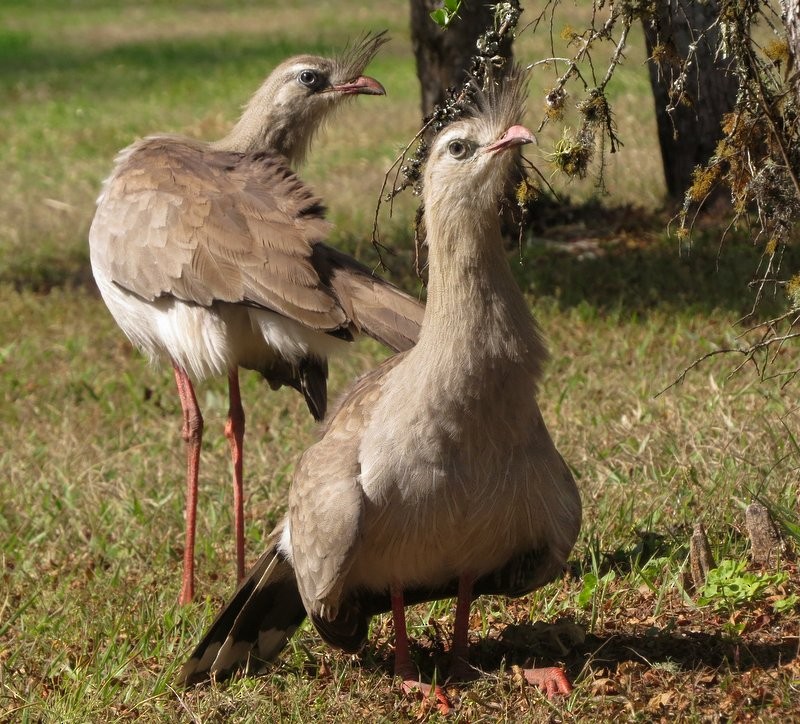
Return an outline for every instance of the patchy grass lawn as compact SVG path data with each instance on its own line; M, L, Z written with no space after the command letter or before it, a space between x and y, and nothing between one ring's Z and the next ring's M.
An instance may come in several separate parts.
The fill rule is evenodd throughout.
M0 9L0 157L6 176L0 216L0 720L21 721L328 721L437 719L424 702L403 699L391 682L392 634L388 617L375 618L367 649L351 657L325 647L310 628L301 629L269 676L183 691L172 688L177 669L234 585L229 452L222 430L227 403L224 381L209 382L198 392L206 419L198 531L199 600L186 608L176 606L181 563L184 455L179 433L180 409L169 371L151 369L124 339L93 290L85 239L96 193L116 151L137 136L164 129L210 138L220 134L272 64L290 53L336 47L361 29L389 27L395 40L369 70L390 89L387 98L359 98L331 126L302 175L325 196L337 225L335 242L374 261L368 237L380 177L417 125L416 83L403 3L368 7L343 0L267 8L256 2L7 2ZM519 600L483 598L473 607L473 660L486 674L474 683L450 688L457 720L795 720L800 689L797 547L798 419L795 388L759 380L747 370L730 378L736 359L717 356L656 398L697 356L735 341L734 321L750 307L746 282L758 260L744 235L734 239L717 264L717 232L710 231L687 256L663 234L666 219L656 211L661 178L641 49L633 48L617 91L618 121L626 145L609 170L611 197L593 201L591 181L566 187L573 197L591 201L573 209L542 210L532 234L512 263L550 342L552 354L540 395L545 418L582 491L585 523L565 578ZM270 528L283 512L295 460L316 434L299 394L271 391L253 374L242 375L249 430L245 463L249 559L255 559ZM451 601L414 607L409 615L419 666L429 676L445 670L452 620ZM743 510L758 498L782 519L788 553L770 570L749 564ZM513 665L562 663L577 686L572 697L551 703L519 684ZM688 582L688 543L694 523L704 523L719 567L716 587L694 592ZM411 199L403 199L383 225L384 235L400 252L392 267L409 289L418 285L409 272ZM333 394L386 355L368 340L331 366ZM534 59L550 53L546 41L522 36L517 55ZM548 78L534 77L530 116L538 120L540 92ZM786 348L779 361L785 369L800 366L797 349ZM532 160L546 170L547 134Z

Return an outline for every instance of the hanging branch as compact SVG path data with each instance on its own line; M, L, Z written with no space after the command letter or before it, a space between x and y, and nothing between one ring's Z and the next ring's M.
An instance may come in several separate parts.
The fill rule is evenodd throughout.
M378 252L382 265L381 248L386 249L379 239L378 219L382 203L389 202L391 216L394 198L410 186L417 195L420 191L421 173L429 151L425 136L431 130L437 133L461 117L472 97L476 86L483 87L489 67L501 67L506 60L497 54L502 40L514 32L522 11L518 0L511 0L495 4L494 25L483 32L476 42L476 52L473 57L468 80L459 88L450 92L445 102L436 106L430 115L423 119L423 125L395 159L385 174L374 212L372 235L372 242ZM387 193L388 181L393 176L391 188ZM409 153L416 144L416 150L409 157ZM416 264L419 269L418 258Z

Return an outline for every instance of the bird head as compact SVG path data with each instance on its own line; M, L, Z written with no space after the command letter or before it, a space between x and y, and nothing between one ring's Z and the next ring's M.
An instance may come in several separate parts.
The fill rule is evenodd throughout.
M527 94L527 74L516 67L509 75L500 79L490 79L486 90L475 90L472 103L467 107L463 118L445 127L432 142L423 179L423 197L426 210L433 213L446 210L447 215L458 214L468 209L486 214L495 211L504 192L513 167L521 162L520 146L535 141L532 132L520 124L524 111Z
M248 131L249 139L256 139L254 148L252 140L248 151L275 151L287 157L292 164L302 162L315 133L345 99L358 95L384 95L386 89L372 77L363 75L363 71L382 45L388 41L385 32L368 35L345 49L340 55L331 58L309 55L295 56L283 62L270 74L250 101L238 125ZM253 133L253 126L258 126L261 132Z

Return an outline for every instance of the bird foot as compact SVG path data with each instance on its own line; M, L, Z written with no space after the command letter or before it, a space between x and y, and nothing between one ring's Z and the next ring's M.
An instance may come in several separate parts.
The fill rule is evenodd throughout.
M429 684L422 682L411 672L403 672L395 671L396 675L402 677L402 687L403 693L407 695L418 694L424 699L435 699L437 708L441 714L445 715L450 713L452 707L448 698L439 685Z
M556 667L546 667L540 668L522 669L522 674L526 682L541 689L546 695L548 699L552 699L557 695L568 695L572 692L572 687L563 669Z

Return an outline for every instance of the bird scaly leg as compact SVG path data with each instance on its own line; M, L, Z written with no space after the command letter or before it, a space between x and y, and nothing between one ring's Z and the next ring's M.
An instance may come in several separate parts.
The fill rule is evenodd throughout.
M390 590L393 620L395 632L395 662L394 675L401 677L403 693L420 692L424 698L433 694L437 701L437 707L442 714L449 714L451 707L450 702L439 686L435 686L421 682L410 658L403 599L403 593L401 588L392 586Z
M225 435L228 439L230 444L234 475L233 483L234 503L235 538L237 575L237 584L243 580L245 573L244 548L244 514L243 491L243 441L245 429L245 417L240 394L238 368L234 367L228 374L229 392L229 408L228 417L225 428Z
M187 492L185 514L185 539L183 580L179 603L184 604L191 602L194 594L194 553L200 453L203 431L203 420L191 381L186 371L173 362L175 377L183 413L183 421L182 436L186 444L187 456Z
M469 680L475 678L475 672L469 664L469 646L468 639L470 606L472 599L473 576L467 574L460 576L459 581L451 656L450 678L459 681Z

